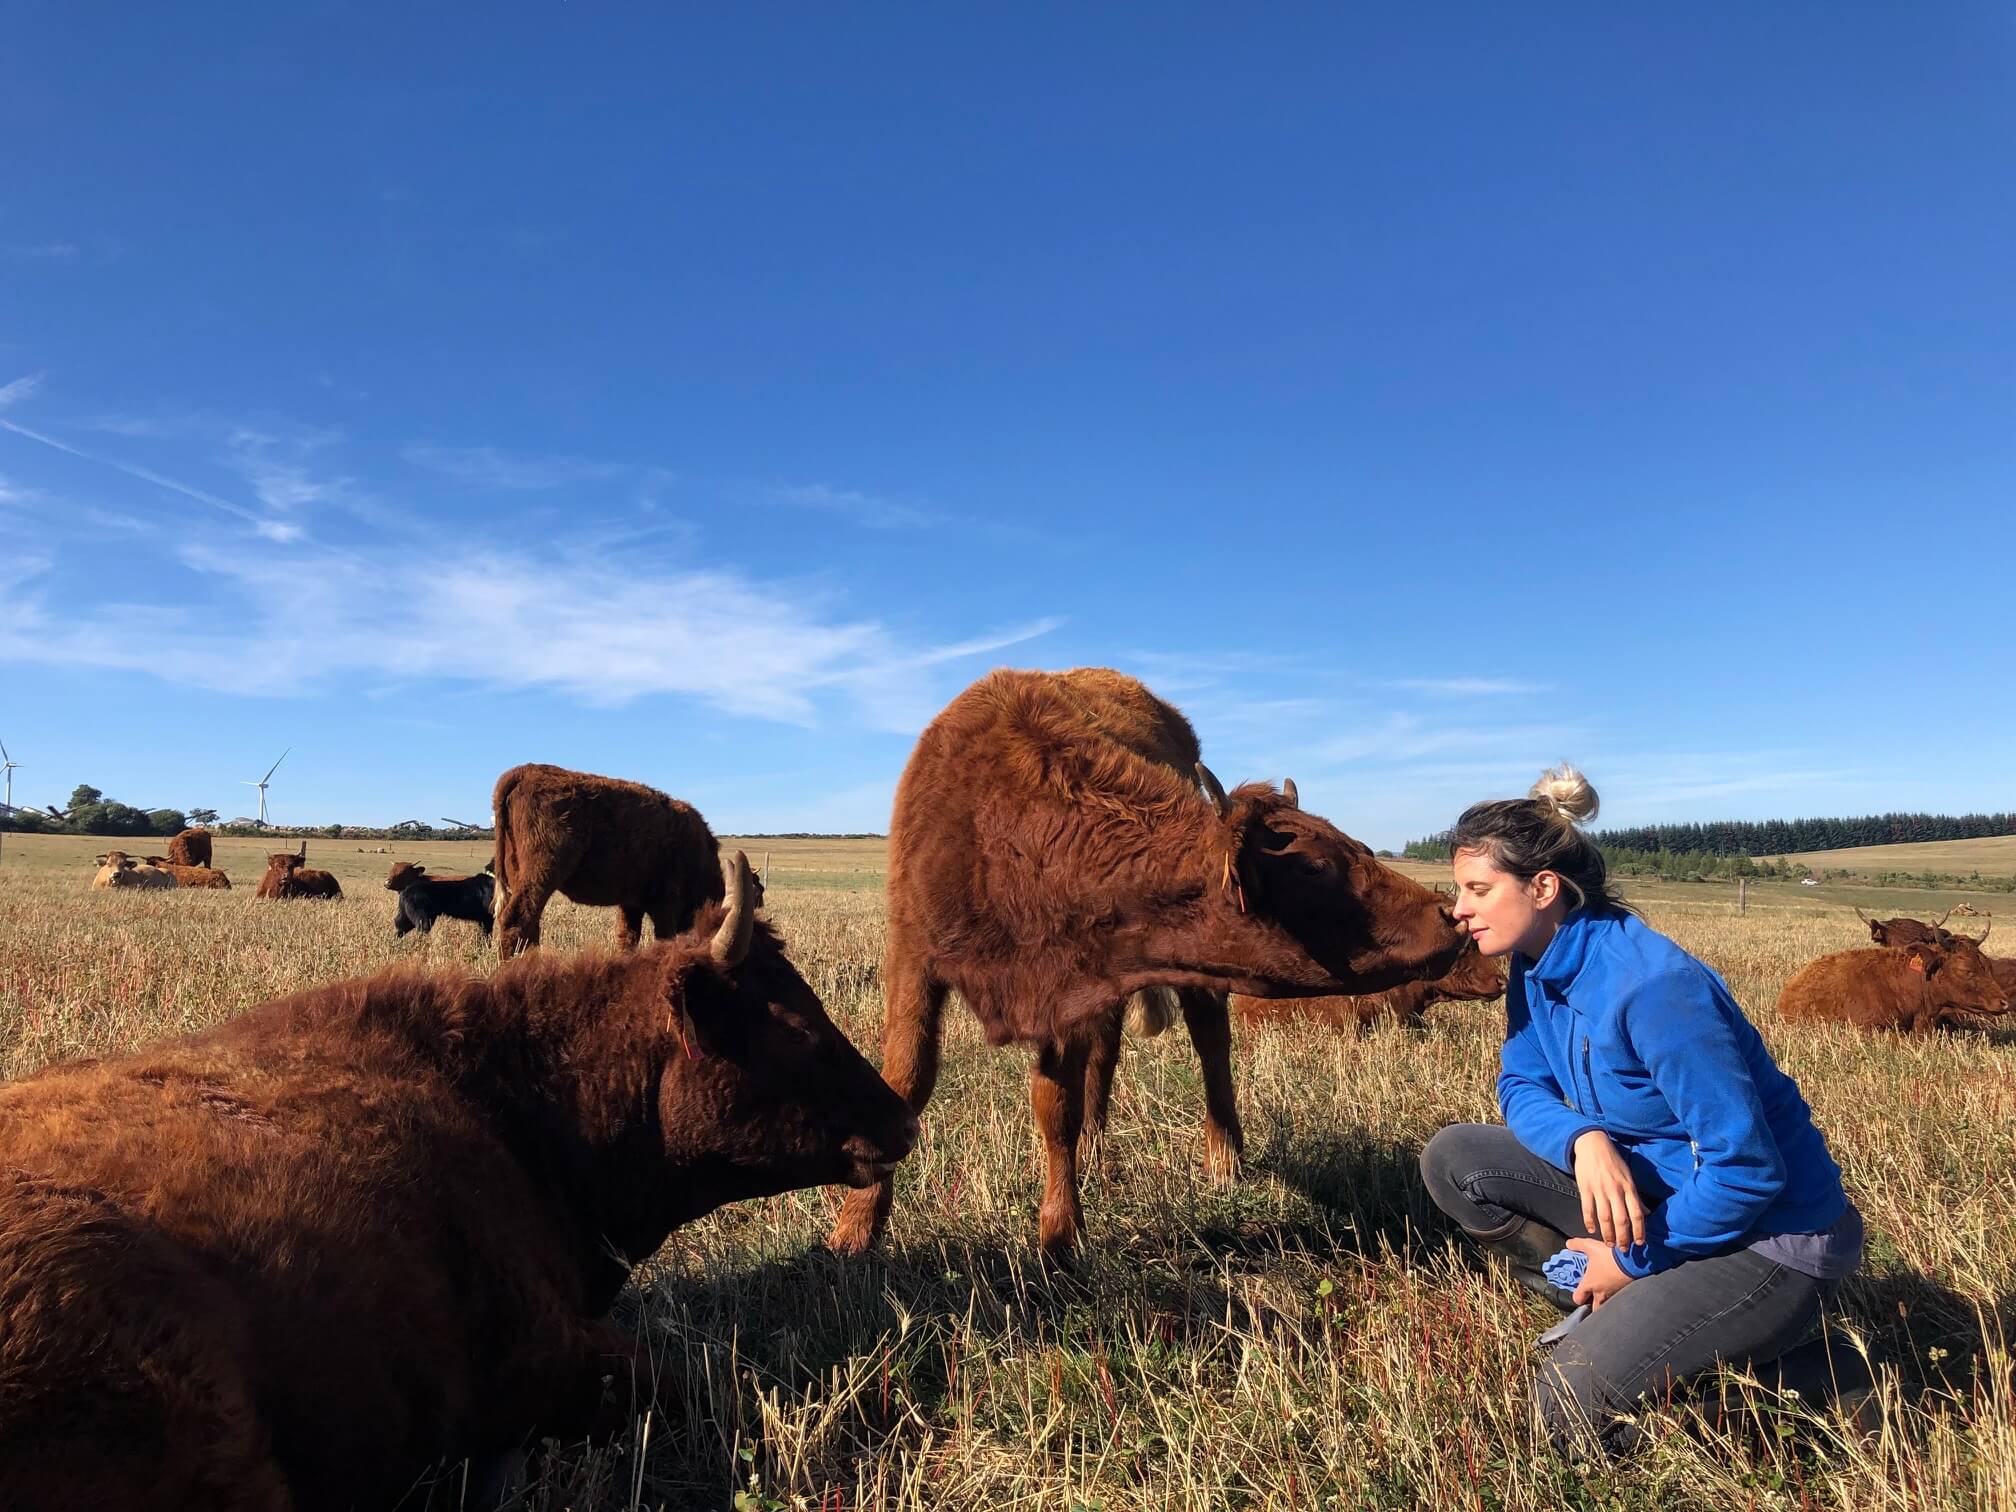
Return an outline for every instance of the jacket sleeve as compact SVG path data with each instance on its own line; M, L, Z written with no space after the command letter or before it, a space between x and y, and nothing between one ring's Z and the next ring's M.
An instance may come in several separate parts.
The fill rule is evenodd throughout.
M1582 1133L1602 1126L1566 1103L1562 1089L1547 1062L1528 1009L1521 972L1511 971L1506 997L1507 1026L1497 1087L1499 1105L1508 1125L1527 1150L1567 1172L1573 1172L1573 1145Z
M1626 1031L1652 1079L1696 1149L1695 1169L1646 1220L1647 1243L1617 1252L1620 1267L1635 1278L1665 1270L1685 1260L1720 1251L1744 1237L1785 1187L1788 1172L1770 1127L1729 1007L1720 1002L1706 971L1683 969L1657 974L1637 987L1623 1005Z

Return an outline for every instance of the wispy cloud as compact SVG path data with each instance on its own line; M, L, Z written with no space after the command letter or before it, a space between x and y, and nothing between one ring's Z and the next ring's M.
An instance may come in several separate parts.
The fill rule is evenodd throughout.
M45 375L40 372L15 379L0 388L0 411L31 397L40 389Z
M778 488L774 496L785 504L839 516L865 528L880 530L925 528L941 523L940 517L928 511L856 490L836 487L822 483Z
M466 484L515 491L543 491L620 478L638 470L626 464L570 456L511 453L492 446L458 447L415 443L402 448L401 455L406 462Z
M265 519L254 511L202 489L182 483L148 468L105 456L76 446L8 419L0 418L0 429L73 457L109 468L207 506L239 520L273 539L283 538L269 534L271 530L288 528Z
M858 715L877 728L913 730L944 701L933 667L1047 632L1050 620L942 646L909 644L873 619L857 618L732 570L651 571L576 557L493 551L416 564L398 550L314 554L309 572L301 555L193 547L180 553L180 564L208 576L215 591L200 614L173 604L107 604L57 613L33 595L15 593L0 608L0 660L133 670L204 688L257 694L299 694L359 682L442 680L481 687L551 691L589 705L613 706L654 695L685 696L732 714L811 725L835 691L852 700Z
M1535 695L1548 692L1548 685L1512 678L1459 678L1414 678L1390 680L1382 685L1394 689L1418 692L1437 697L1485 697Z

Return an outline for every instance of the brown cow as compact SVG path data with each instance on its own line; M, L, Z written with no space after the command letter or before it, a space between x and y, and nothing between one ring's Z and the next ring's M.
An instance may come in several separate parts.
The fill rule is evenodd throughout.
M205 828L185 828L170 839L167 859L172 865L210 867L212 863L212 837Z
M500 956L507 958L539 944L542 911L556 890L579 904L617 908L617 948L636 948L647 916L660 940L685 931L698 908L722 898L718 841L696 809L657 790L638 783L537 763L516 766L500 775L493 794L495 880L505 899L497 913L496 934Z
M324 870L305 868L306 843L304 838L297 853L272 853L267 856L267 868L255 891L255 897L262 899L340 899L342 895L340 885L334 875Z
M1329 996L1313 998L1260 998L1237 994L1231 998L1232 1011L1248 1024L1322 1023L1339 1030L1362 1030L1387 1017L1413 1028L1422 1025L1427 1008L1444 1001L1487 1001L1502 996L1506 985L1498 961L1468 950L1448 973L1439 979L1406 982L1380 993L1360 996Z
M170 875L178 888L230 889L230 883L226 874L210 867L178 864L167 858L149 855L146 859L147 866Z
M996 1045L1017 1042L1037 1048L1031 1098L1049 1162L1039 1233L1047 1253L1067 1251L1081 1226L1076 1147L1081 1133L1099 1133L1128 997L1146 988L1174 987L1205 1077L1207 1161L1216 1175L1231 1175L1240 1153L1225 991L1271 996L1373 991L1448 970L1465 943L1439 895L1380 865L1365 847L1263 783L1243 785L1228 797L1199 762L1196 736L1184 716L1133 679L1104 668L1061 673L999 670L962 692L922 733L897 789L889 843L884 1076L921 1112L935 1085L944 996L955 988ZM842 1252L867 1249L884 1229L892 1191L885 1182L849 1195L830 1242Z
M1868 928L1872 941L1879 946L1906 946L1922 943L1949 945L1956 939L1965 938L1943 928L1945 919L1951 915L1952 909L1931 924L1905 915L1882 920L1870 918L1856 906L1856 915Z
M1879 947L1840 952L1811 961L1787 982L1778 999L1778 1015L1789 1021L1830 1021L1915 1034L1951 1027L1965 1015L1998 1015L2009 1010L2008 995L1975 942L1968 940L1950 948L1930 941L1903 947Z
M122 851L112 851L96 857L98 869L90 885L95 889L173 889L177 884L173 877L151 866L144 866Z
M633 1379L648 1387L648 1356L633 1373L634 1334L604 1319L631 1273L677 1227L734 1200L884 1175L914 1144L917 1119L838 1030L752 906L746 860L736 855L730 906L710 906L691 933L632 954L528 957L482 979L401 968L276 999L217 1029L112 1060L57 1067L0 1088L0 1501L7 1508L140 1508L307 1512L392 1507L438 1463L503 1455L546 1434L570 1441L630 1425Z

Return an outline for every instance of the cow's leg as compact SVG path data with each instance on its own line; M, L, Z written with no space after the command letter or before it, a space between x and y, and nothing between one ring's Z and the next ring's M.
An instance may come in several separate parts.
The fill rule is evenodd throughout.
M542 880L513 888L499 914L496 938L500 958L507 959L539 945L541 916L555 889Z
M920 1116L931 1096L938 1076L943 1006L948 988L930 976L921 945L902 931L892 928L884 953L885 1014L881 1076ZM886 1177L871 1186L850 1190L828 1242L835 1252L855 1254L867 1251L883 1233L893 1199L893 1181Z
M1200 1061L1206 1104L1205 1131L1205 1164L1210 1177L1223 1183L1238 1177L1243 1150L1243 1136L1238 1116L1232 1070L1228 997L1214 989L1184 988L1178 992L1185 1023Z
M415 927L408 910L402 903L395 915L395 936L402 938Z
M1084 1085L1083 1126L1079 1143L1079 1163L1083 1170L1099 1170L1104 1166L1105 1136L1108 1121L1112 1086L1122 1046L1126 1006L1123 1002L1099 1020L1091 1030Z
M617 907L616 943L619 951L636 950L640 942L646 913L642 906L625 904Z
M1051 1042L1040 1049L1031 1077L1031 1099L1037 1127L1045 1147L1046 1165L1045 1191L1039 1215L1039 1241L1046 1258L1061 1259L1069 1254L1083 1225L1078 1189L1077 1146L1082 1127L1086 1073L1091 1038L1081 1033L1064 1042Z

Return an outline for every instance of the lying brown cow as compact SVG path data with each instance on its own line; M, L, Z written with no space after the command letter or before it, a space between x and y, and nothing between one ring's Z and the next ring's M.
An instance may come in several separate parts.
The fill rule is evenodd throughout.
M212 837L205 828L185 828L169 840L168 862L179 866L210 867L212 863Z
M898 786L889 842L883 1074L921 1112L936 1085L943 1001L955 988L995 1043L1035 1047L1032 1100L1049 1163L1039 1229L1046 1252L1068 1250L1081 1225L1076 1144L1102 1123L1127 1000L1142 989L1173 987L1204 1072L1207 1163L1221 1177L1235 1171L1242 1147L1231 1070L1227 990L1269 997L1371 992L1450 969L1465 943L1440 895L1379 864L1367 848L1263 783L1226 793L1200 763L1196 735L1183 715L1135 680L1104 668L1061 673L999 670L964 691L923 731ZM841 1252L867 1249L883 1230L892 1196L887 1182L849 1194L830 1241Z
M698 909L722 897L718 841L695 808L643 784L541 764L524 764L502 773L493 792L496 884L505 897L496 918L499 955L507 959L539 944L542 912L556 890L581 905L617 908L616 942L620 950L637 946L647 916L658 938L668 938L686 929Z
M146 859L146 866L170 875L177 887L217 889L229 889L230 885L227 875L206 865L199 866L173 863L172 859L149 855Z
M1336 1029L1363 1031L1384 1017L1413 1028L1422 1025L1427 1008L1445 1001L1488 1001L1504 995L1505 980L1497 961L1470 950L1441 979L1411 981L1372 995L1269 999L1236 994L1230 1001L1233 1012L1248 1024L1322 1023Z
M1856 906L1856 915L1868 928L1872 941L1879 946L1907 946L1922 943L1950 945L1956 940L1970 938L1945 929L1943 924L1953 911L1949 910L1937 920L1929 923L1907 916L1901 916L1882 920L1869 918ZM1993 924L1976 941L1985 940Z
M93 889L173 889L177 884L173 877L151 866L144 866L122 851L112 851L96 857L97 867L91 885Z
M1974 941L1964 940L1951 947L1928 942L1903 947L1869 948L1836 953L1808 963L1783 987L1778 1002L1778 1015L1789 1021L1824 1021L1917 1034L1952 1027L1967 1015L1998 1015L2009 1010L2008 994Z
M293 899L339 899L342 895L339 881L328 871L304 867L307 843L304 838L297 853L272 853L267 856L267 867L255 891L255 898L280 900Z
M527 957L484 979L400 969L275 999L214 1030L110 1061L56 1067L0 1089L0 1498L8 1509L135 1508L291 1512L391 1508L440 1463L502 1456L547 1434L568 1441L628 1426L633 1408L633 1333L603 1320L632 1270L677 1227L734 1200L883 1176L915 1143L916 1118L837 1029L748 900L748 863L738 854L730 906L711 906L692 933L627 956Z

